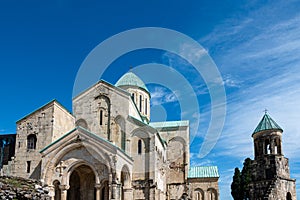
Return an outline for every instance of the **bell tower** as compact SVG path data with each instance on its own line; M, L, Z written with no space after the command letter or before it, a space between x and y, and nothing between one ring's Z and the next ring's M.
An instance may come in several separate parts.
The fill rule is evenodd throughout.
M250 186L250 197L257 200L262 199L296 199L295 180L290 178L289 162L288 158L284 157L282 149L282 136L283 130L269 115L266 110L262 119L259 123L252 135L254 142L254 159L252 162L252 182Z
M282 133L283 131L281 127L268 115L266 111L265 110L265 114L252 135L252 136L254 140L254 146L255 160L261 159L266 156L271 155L283 155L282 150Z

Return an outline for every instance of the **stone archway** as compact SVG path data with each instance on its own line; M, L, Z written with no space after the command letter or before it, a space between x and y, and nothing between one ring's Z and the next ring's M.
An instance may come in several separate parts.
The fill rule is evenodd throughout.
M120 177L121 183L121 200L125 200L130 199L132 198L131 189L130 190L131 186L131 182L130 173L128 168L125 164L125 166L123 166L121 173L121 179Z
M85 165L81 165L79 166L73 170L69 178L69 188L67 194L67 200L94 200L96 199L95 190L95 176L94 172L89 166Z

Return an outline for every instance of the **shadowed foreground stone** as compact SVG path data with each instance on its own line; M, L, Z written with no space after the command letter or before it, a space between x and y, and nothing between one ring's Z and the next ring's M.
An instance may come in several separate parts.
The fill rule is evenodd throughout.
M46 186L40 186L42 185L39 181L27 179L16 177L11 177L1 176L0 179L0 199L15 200L13 199L24 200L34 199L45 200L49 200L52 198L48 195L49 191Z

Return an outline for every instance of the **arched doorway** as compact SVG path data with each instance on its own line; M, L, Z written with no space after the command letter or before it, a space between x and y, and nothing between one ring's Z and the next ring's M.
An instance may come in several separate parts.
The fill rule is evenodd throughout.
M67 199L70 200L95 200L95 175L93 171L89 166L85 165L82 165L73 170L73 171L70 176L69 181L69 185L70 187L67 193Z
M108 181L104 181L101 185L102 187L101 191L100 200L108 200L109 198L109 190Z
M121 192L121 200L124 200L131 199L130 193L127 192L127 191L131 186L130 174L127 166L123 166L121 173L121 185L122 183Z

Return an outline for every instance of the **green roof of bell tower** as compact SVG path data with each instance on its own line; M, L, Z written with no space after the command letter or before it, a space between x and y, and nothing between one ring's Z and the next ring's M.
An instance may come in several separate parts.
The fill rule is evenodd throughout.
M268 112L266 112L262 119L259 123L255 130L254 130L253 134L254 134L261 131L268 130L278 130L283 131L283 129L266 113Z
M145 84L144 83L138 76L131 72L129 72L125 74L117 81L118 82L114 85L118 87L123 86L136 86L143 89L149 93L149 91Z

